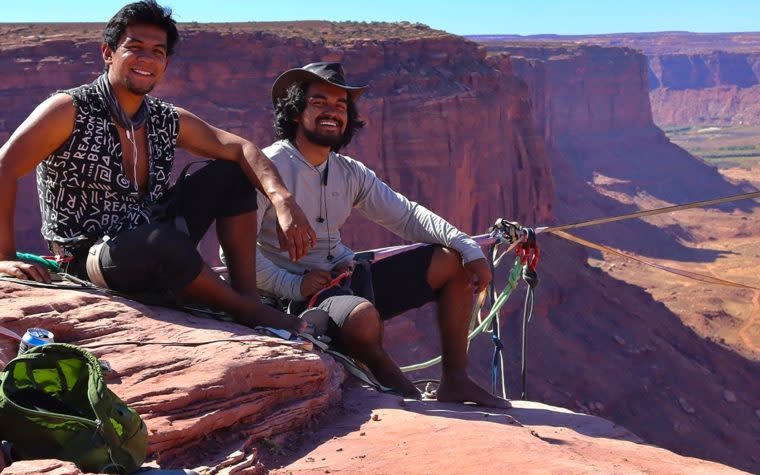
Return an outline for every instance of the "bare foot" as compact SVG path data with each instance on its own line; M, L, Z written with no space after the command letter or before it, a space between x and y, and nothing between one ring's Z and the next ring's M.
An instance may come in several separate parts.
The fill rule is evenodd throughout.
M482 406L498 408L504 409L513 407L508 400L493 395L472 381L468 376L461 378L455 378L443 379L437 391L437 400L440 402L452 402L461 403L470 402Z
M403 396L404 398L420 400L422 397L421 393L413 383L402 375L404 374L399 371L393 371L395 370L386 371L380 370L382 371L373 372L373 374L381 384L392 389Z
M364 362L369 368L375 378L381 384L392 389L407 399L422 399L422 394L418 388L407 378L390 358L383 351L384 358L379 361Z

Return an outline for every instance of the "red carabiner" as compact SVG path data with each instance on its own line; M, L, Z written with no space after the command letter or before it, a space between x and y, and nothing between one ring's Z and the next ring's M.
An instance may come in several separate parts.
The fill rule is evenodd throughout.
M516 250L517 255L520 259L522 265L527 265L530 269L535 271L535 269L538 263L540 255L540 251L536 241L536 235L532 228L523 228L526 233L524 240L519 244Z
M342 280L352 275L352 270L346 270L330 281L328 285L317 292L312 296L308 303L307 308L313 308L319 295L323 292L331 288L338 286Z

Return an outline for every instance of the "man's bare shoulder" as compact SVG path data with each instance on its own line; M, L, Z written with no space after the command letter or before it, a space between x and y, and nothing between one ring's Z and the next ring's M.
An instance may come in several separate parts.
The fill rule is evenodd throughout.
M76 110L73 97L65 93L56 93L45 100L36 108L30 116L30 119L34 121L38 127L63 125L67 124L73 127Z
M70 112L75 112L75 106L73 97L69 94L64 92L58 92L60 93L53 94L40 104L40 106L49 110L53 113Z
M182 117L197 117L189 111L187 109L174 105L174 108L179 116Z
M30 171L47 156L51 154L69 138L74 129L76 112L72 96L60 92L48 98L40 104L14 132L9 139L0 149L0 159L8 170L17 177L22 176Z
M56 138L56 142L62 143L73 132L76 115L76 107L72 96L65 93L56 93L41 103L29 117L34 129L45 134L51 134Z

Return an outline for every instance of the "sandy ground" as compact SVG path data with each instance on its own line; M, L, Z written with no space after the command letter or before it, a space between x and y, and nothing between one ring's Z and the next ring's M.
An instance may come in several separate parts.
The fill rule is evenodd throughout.
M651 473L686 474L743 473L718 464L680 456L666 450L643 444L634 434L603 419L533 402L515 401L512 410L489 410L467 405L405 400L355 385L347 388L341 407L331 410L315 427L287 440L269 441L258 448L269 473L281 475L338 473L359 474L526 474Z
M600 268L616 278L644 288L657 300L663 303L701 336L724 345L749 359L760 360L760 291L739 289L703 283L660 271L629 260L613 256L604 256L604 259L590 259L590 264ZM692 209L645 219L651 223L662 227L675 224L687 229L689 236L684 244L691 247L718 251L722 254L714 262L700 263L658 259L657 263L676 268L708 275L760 288L760 206L750 212L723 212L713 209ZM721 172L732 181L752 183L760 189L760 169L730 168ZM616 196L622 201L635 202L643 208L652 208L669 204L638 197Z

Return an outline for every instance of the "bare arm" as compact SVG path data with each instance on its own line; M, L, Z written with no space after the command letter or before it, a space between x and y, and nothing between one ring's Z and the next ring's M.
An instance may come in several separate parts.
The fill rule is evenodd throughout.
M49 278L47 272L37 266L17 260L14 231L14 219L17 185L18 179L32 170L38 164L65 142L74 130L75 110L71 96L64 94L57 94L42 102L17 129L0 149L0 272L20 278L48 282Z
M212 126L186 110L177 107L180 119L180 130L178 140L178 146L194 154L209 158L236 161L257 189L266 195L272 203L277 213L278 221L284 235L281 244L283 248L287 248L292 260L299 260L316 242L316 235L291 193L285 187L276 168L266 156L252 143L238 136Z

